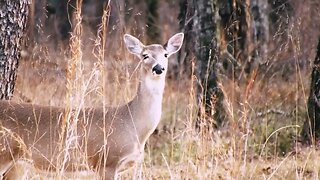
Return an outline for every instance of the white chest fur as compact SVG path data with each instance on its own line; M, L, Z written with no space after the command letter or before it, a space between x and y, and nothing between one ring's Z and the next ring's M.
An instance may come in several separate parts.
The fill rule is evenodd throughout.
M164 92L165 80L161 77L158 78L160 79L155 79L150 77L146 77L146 78L143 85L144 85L143 91L145 97L147 97L146 104L146 106L145 106L148 119L149 122L152 127L155 127L151 129L153 129L157 126L159 122L161 117L162 108L163 90Z

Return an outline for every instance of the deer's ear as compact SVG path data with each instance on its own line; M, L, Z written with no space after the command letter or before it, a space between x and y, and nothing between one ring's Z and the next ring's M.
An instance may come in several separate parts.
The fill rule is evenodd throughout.
M142 52L144 45L139 41L141 40L139 40L133 36L128 34L125 34L124 37L124 41L127 48L129 52L133 54L140 55L141 51Z
M166 44L166 47L165 47L169 54L169 56L179 51L183 43L184 35L183 33L178 33L176 34L170 38Z

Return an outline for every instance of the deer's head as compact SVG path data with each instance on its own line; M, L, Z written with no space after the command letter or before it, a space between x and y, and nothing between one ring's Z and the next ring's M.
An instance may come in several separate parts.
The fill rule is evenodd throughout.
M124 41L126 46L130 53L134 54L139 57L142 62L145 72L153 78L156 79L160 77L165 77L167 71L168 65L168 58L173 54L179 51L182 45L184 37L184 33L177 33L169 39L167 43L164 46L159 44L144 45L141 41L131 35L127 34L124 35Z

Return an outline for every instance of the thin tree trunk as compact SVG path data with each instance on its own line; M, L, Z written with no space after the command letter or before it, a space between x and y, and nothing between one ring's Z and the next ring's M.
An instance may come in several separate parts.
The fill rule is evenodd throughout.
M197 90L200 107L199 116L195 127L202 129L202 128L219 127L225 122L226 118L226 114L223 103L224 96L222 91L218 85L218 79L215 68L218 58L219 52L217 38L217 21L218 17L217 13L217 0L197 0L199 1L194 1L195 9L194 29L195 33L195 54L197 59L196 66L196 74L198 81L198 86Z
M46 17L46 13L47 13L45 9L46 9L47 0L32 0L31 3L29 13L29 17L28 32L27 34L28 38L28 42L33 49L33 47L35 44L40 42L42 37L44 37L43 34L43 26L45 22Z
M21 49L22 39L25 32L27 20L28 12L28 8L29 0L18 0L14 1L10 0L2 0L0 3L0 99L9 99L12 97L14 89L16 77L16 72L21 54Z
M244 65L248 62L250 58L251 46L250 46L252 37L250 31L251 22L250 19L250 10L249 8L250 4L250 0L244 0L240 1L234 0L218 0L219 4L219 13L221 18L220 25L220 32L221 48L222 56L230 60L230 62L224 61L224 68L227 70L231 61L232 73L232 78L238 77L240 80L243 76L243 72L249 73ZM243 66L237 66L241 64Z
M247 83L245 96L244 96L246 100L249 98L250 92L257 76L260 64L267 59L269 34L268 36L269 30L268 15L267 10L268 4L266 1L254 0L246 0L246 6L245 4L246 14L247 36L246 40L247 58L245 68L245 72L249 75L247 79Z
M246 10L246 6L245 1L243 1L233 0L232 5L233 10L232 13L232 22L231 27L233 27L233 39L234 57L238 57L239 61L246 62L248 59L248 53L249 55L248 48L248 41L247 43L248 37L247 39L248 28Z
M160 34L159 29L157 26L158 18L158 0L148 0L146 1L147 5L147 11L146 15L147 21L146 20L147 25L146 29L147 39L147 43L158 42L159 42L160 38Z
M185 41L184 44L181 49L178 53L178 63L173 65L175 66L172 69L174 77L177 81L180 77L189 77L191 76L192 66L192 59L194 56L193 52L194 46L194 36L193 27L194 13L194 9L193 0L179 0L180 11L178 16L179 24L179 28L181 32L184 32Z
M320 37L319 39L316 57L314 61L312 73L309 98L308 99L308 116L304 124L304 126L302 132L302 136L305 143L309 142L313 143L320 138Z

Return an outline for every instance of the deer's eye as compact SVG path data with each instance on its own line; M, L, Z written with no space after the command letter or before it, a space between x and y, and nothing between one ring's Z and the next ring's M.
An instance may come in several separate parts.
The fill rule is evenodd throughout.
M149 58L148 54L144 54L142 55L144 60L148 58Z
M164 55L167 59L168 55L166 52Z

